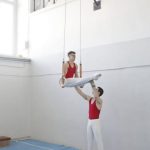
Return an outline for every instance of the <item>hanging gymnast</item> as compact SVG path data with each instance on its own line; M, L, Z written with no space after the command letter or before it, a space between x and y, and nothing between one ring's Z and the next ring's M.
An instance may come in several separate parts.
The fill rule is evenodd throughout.
M75 62L76 54L74 51L70 51L69 53L68 51L68 55L69 61L68 60L65 64L64 62L63 71L63 78L64 76L67 80L67 78L71 78L75 77L78 78L79 77L78 74L77 69L78 71L78 66Z
M101 87L97 87L97 89L94 81L90 81L92 87L93 93L92 91L93 96L89 96L82 91L78 86L76 87L75 88L75 89L79 95L83 97L85 100L89 102L89 116L87 128L87 132L88 150L93 150L93 146L94 140L95 140L98 150L103 150L103 144L100 125L100 120L99 118L102 107L102 103L103 103L102 99L100 98L103 94L103 89Z
M78 74L78 66L75 62L76 54L74 51L70 51L69 53L68 51L68 56L69 60L67 62L63 62L62 69L62 77L60 83L61 87L64 87L65 80L69 78L75 78L73 77L78 78L79 77Z
M65 11L64 14L64 40L63 55L62 71L62 76L60 80L59 81L60 86L63 88L65 83L66 83L67 80L70 80L74 78L74 77L76 78L80 78L78 77L82 78L82 69L81 56L82 58L81 53L81 0L80 1L80 67L79 65L80 69L79 68L80 72L80 75L78 75L78 66L75 62L76 54L76 52L72 51L68 52L69 61L65 62L66 48L66 33L67 25L66 27L67 15L67 0L65 0L64 11Z

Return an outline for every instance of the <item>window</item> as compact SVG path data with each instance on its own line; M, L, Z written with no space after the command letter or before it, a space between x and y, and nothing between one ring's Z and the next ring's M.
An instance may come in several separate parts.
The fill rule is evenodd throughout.
M17 16L16 11L17 10L16 5L16 0L0 0L0 55L15 55L16 47L16 34L17 28L16 30L16 25L17 19L16 21Z
M31 0L32 8L31 12L41 9L47 7L51 5L53 5L57 3L57 1L63 1L61 0Z

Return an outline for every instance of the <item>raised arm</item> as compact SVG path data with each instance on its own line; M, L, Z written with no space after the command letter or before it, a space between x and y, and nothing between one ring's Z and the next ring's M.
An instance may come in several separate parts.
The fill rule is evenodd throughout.
M78 72L78 66L79 65L75 64L76 65L76 69L75 76L77 79L79 77Z
M91 88L92 86L93 92L96 94L94 94L96 102L97 102L97 106L100 110L102 106L102 102L103 102L101 98L100 99L99 94L98 89L97 89L94 81L89 82L91 83Z
M97 89L94 81L92 80L90 83L93 90L95 93L97 90Z
M68 70L68 64L66 63L64 63L62 67L62 76L64 79Z
M91 97L91 96L86 95L79 87L75 87L75 89L79 95L83 97L85 100L90 101Z

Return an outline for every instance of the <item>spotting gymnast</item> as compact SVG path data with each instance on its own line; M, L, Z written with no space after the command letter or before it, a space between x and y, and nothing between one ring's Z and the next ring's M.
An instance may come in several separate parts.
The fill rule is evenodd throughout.
M99 119L103 101L102 102L101 96L102 96L104 91L103 90L101 87L96 87L96 86L93 80L91 81L90 81L92 88L93 91L92 92L93 96L90 96L86 94L77 86L75 89L79 95L83 97L87 102L88 100L89 106L89 116L87 128L87 138L88 144L87 149L89 150L93 150L93 144L94 140L95 140L97 147L98 150L103 150L103 144L101 130L100 123L100 119Z

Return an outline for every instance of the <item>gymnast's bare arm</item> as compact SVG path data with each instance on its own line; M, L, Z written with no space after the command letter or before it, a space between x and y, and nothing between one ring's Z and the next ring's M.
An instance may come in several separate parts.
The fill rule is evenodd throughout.
M63 64L63 71L62 78L66 78L65 77L67 73L68 69L69 66L67 62Z
M78 78L79 77L78 72L78 65L76 64L75 63L76 67L75 78Z
M94 81L89 82L91 83L91 86L93 90L93 94L95 98L96 101L96 105L98 109L101 109L102 108L102 104L103 102L101 98L100 99L99 94L98 89L97 89L95 84Z

